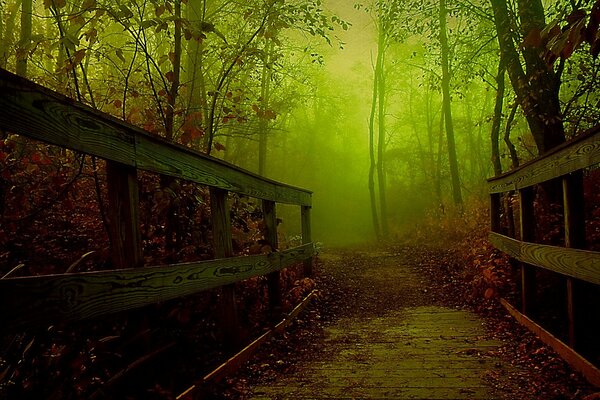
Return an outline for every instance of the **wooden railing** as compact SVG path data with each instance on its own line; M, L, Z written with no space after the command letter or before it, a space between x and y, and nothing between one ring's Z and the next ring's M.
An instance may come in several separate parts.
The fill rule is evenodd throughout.
M533 310L544 305L536 305L536 279L535 268L542 268L565 276L567 297L565 307L567 311L569 344L574 348L577 342L578 322L575 316L577 307L582 307L574 299L576 290L574 284L578 280L600 285L600 252L584 250L586 243L583 180L583 170L600 163L600 125L517 169L488 180L491 203L491 230L489 238L495 247L521 262L521 310L522 314L531 316ZM564 224L564 247L534 243L536 226L534 211L534 185L548 185L550 181L559 191L562 183ZM518 238L512 238L502 234L502 194L518 192L519 204ZM593 380L600 383L600 378L595 371ZM580 360L577 366L580 370L585 362ZM508 311L516 312L514 308Z
M268 275L271 307L277 307L280 301L279 270L298 262L304 262L304 274L311 274L313 250L310 227L311 192L264 178L222 161L152 135L145 131L8 72L0 68L0 129L64 148L105 159L107 163L107 181L113 250L112 259L116 270L0 279L0 330L14 331L37 325L54 323L58 320L79 320L131 309L223 286L221 301L224 305L224 330L235 336L237 321L233 283L255 276ZM142 267L142 248L140 233L137 170L144 170L209 186L214 241L216 260L147 267ZM262 200L263 217L266 228L265 239L274 251L266 255L233 257L230 216L227 201L228 192L238 193ZM277 252L276 202L301 206L302 245Z

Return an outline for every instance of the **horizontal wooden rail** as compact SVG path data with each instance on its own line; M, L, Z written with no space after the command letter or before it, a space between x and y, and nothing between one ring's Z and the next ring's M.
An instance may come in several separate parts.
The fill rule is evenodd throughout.
M600 252L597 252L532 243L520 241L497 233L491 232L489 235L490 242L498 249L506 253L512 257L522 262L540 267L568 276L596 284L600 284Z
M117 162L143 170L184 179L261 199L284 203L311 206L311 192L264 178L225 162L155 136L139 128L84 105L54 91L50 90L0 68L0 129L73 150Z
M544 182L596 164L600 163L600 124L572 140L561 145L536 159L529 162L514 170L488 180L490 193L499 193L516 190Z
M0 319L2 323L0 330L14 330L28 326L55 323L57 318L67 320L78 320L131 309L184 296L276 271L311 257L314 253L314 245L310 243L290 249L265 255L257 255L133 269L13 278L0 280Z

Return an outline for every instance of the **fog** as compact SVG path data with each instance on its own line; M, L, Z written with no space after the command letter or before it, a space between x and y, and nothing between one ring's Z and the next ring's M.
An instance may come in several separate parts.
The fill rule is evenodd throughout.
M0 3L0 65L161 136L277 180L313 191L313 238L329 246L396 237L410 232L424 216L440 216L451 210L468 211L469 200L486 198L485 179L537 154L544 147L543 132L530 132L531 123L564 129L568 137L594 124L598 113L598 95L594 90L599 63L575 47L588 51L584 41L568 42L570 25L560 19L569 2L544 3L547 20L563 27L531 37L514 32L515 54L528 46L539 46L548 70L560 72L562 87L548 89L565 110L557 115L525 115L516 100L529 94L512 89L514 70L498 72L500 47L491 4L486 0L448 3L431 0L394 0L358 2L343 0L256 1L252 2L191 0L106 2L97 0L40 2L6 0ZM282 206L281 218L291 236L300 229L295 211ZM29 3L33 7L28 27L27 18L17 18ZM494 156L491 143L500 143ZM589 11L592 1L582 5Z

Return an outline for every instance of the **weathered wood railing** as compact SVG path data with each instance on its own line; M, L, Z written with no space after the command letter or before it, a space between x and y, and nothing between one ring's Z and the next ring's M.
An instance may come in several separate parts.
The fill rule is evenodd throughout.
M255 276L268 275L271 306L276 308L280 303L279 270L298 262L304 262L304 272L310 275L314 251L310 229L311 192L264 178L217 159L154 136L138 128L8 72L0 68L0 129L47 143L105 159L107 166L111 236L121 240L113 240L113 264L116 270L0 279L0 330L18 330L33 325L54 323L58 320L79 320L131 309L223 286L222 297L225 333L234 337L237 324L233 283ZM140 233L137 170L144 170L209 186L215 253L215 260L159 266L143 267ZM230 216L226 200L229 191L261 199L266 229L265 238L273 250L277 250L276 202L301 206L302 237L303 245L294 248L263 255L233 257Z
M583 182L583 170L600 163L600 125L517 169L488 180L491 203L491 230L489 238L495 247L521 262L521 310L524 315L531 315L535 307L536 279L535 268L537 267L558 273L566 277L567 309L569 343L571 347L576 347L578 332L578 322L575 316L578 305L574 299L574 283L578 280L600 285L600 252L596 252L584 250L586 243ZM564 247L546 245L535 243L534 186L559 179L562 183L564 214ZM501 234L502 193L513 193L517 191L519 200L519 238L517 239Z

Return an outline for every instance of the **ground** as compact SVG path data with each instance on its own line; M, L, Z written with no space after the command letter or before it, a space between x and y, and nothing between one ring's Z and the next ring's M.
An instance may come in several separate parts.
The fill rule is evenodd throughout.
M462 291L471 291L472 287L464 284L455 252L442 249L399 245L380 248L325 250L320 256L318 274L319 297L300 317L284 336L270 342L239 373L212 389L212 398L246 399L327 398L411 398L580 399L590 395L594 391L549 349L518 325L491 300L482 302L486 307L474 307Z

